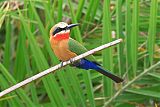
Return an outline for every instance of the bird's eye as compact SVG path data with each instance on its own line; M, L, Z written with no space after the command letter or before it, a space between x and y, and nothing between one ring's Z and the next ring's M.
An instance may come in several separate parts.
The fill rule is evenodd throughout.
M55 30L53 31L53 35L54 35L59 32L63 30L59 27L55 28Z

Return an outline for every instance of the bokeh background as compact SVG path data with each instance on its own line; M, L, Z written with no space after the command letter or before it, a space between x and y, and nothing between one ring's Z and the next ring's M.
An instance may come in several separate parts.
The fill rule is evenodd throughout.
M99 63L103 65L107 69L111 71L115 74L125 79L123 83L119 84L116 84L109 79L94 71L88 71L82 70L68 66L54 73L50 74L27 85L1 98L0 99L0 107L103 107L101 106L110 107L156 107L160 106L160 27L160 0L19 0L7 1L1 0L0 3L0 92L7 88L50 67L59 63L59 62L52 51L49 42L49 31L52 26L61 21L69 23L80 23L80 26L72 29L71 37L82 43L86 48L91 49L106 43L110 42L119 38L123 38L123 43L104 50L95 54L94 55Z

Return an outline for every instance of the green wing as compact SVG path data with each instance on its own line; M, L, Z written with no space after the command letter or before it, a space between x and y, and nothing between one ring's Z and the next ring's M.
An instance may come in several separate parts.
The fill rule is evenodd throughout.
M88 51L85 47L75 40L71 38L70 38L68 43L69 45L69 50L77 54L78 55L79 55ZM84 58L91 61L95 61L95 59L93 55L91 55Z

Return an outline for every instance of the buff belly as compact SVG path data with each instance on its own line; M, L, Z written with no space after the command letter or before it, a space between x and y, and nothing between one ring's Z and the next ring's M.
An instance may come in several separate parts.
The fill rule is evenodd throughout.
M68 45L68 40L63 40L58 42L56 43L57 44L53 43L52 48L55 54L58 58L58 59L62 61L66 61L78 55L74 54L76 53L70 51Z

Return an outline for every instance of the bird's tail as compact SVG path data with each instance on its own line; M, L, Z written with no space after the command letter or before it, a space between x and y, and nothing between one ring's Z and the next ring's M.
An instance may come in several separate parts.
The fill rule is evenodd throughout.
M106 70L105 70L99 66L98 65L95 69L94 67L95 70L104 75L108 77L117 83L123 82L123 79L113 74Z
M117 83L123 82L123 79L115 75L108 71L103 69L102 67L101 69L101 66L94 62L90 61L86 59L81 59L79 62L74 64L74 66L78 67L79 68L88 70L89 69L93 69L106 76L110 78Z

